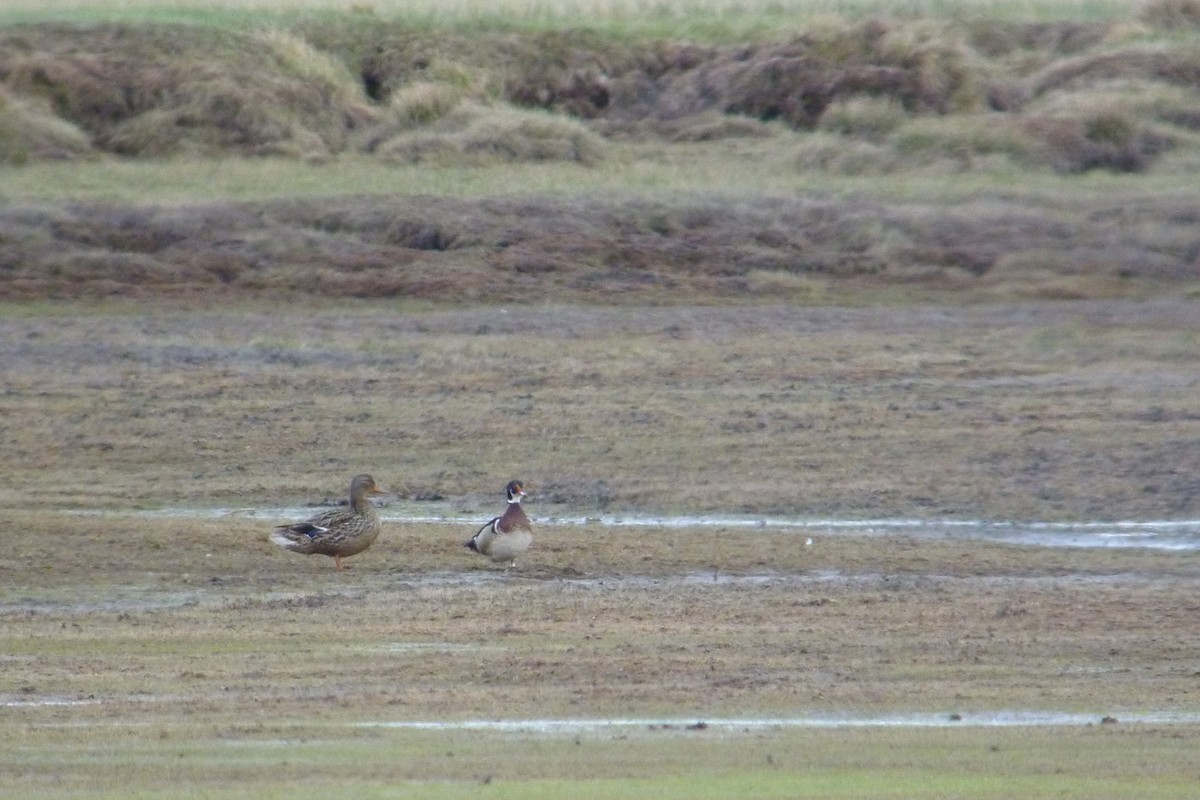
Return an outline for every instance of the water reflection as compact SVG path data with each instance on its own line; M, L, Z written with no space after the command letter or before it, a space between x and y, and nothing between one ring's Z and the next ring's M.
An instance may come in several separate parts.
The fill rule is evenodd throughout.
M1200 550L1200 520L1037 522L958 520L875 519L855 520L723 515L697 516L531 515L534 522L542 526L579 526L661 528L717 528L791 532L807 536L877 536L900 535L912 538L981 540L1029 546L1077 548L1137 548L1180 551ZM431 503L399 503L382 507L381 515L385 521L413 524L442 524L468 527L488 517L485 512L474 514ZM169 508L140 513L151 517L207 517L240 516L267 521L296 518L312 513L313 508L260 508L228 509Z
M571 734L590 732L624 733L632 730L696 732L713 729L725 732L755 731L789 728L835 728L866 727L889 728L974 727L1030 727L1081 726L1115 724L1200 724L1200 712L1174 711L1157 711L1101 714L1031 710L1011 710L990 712L904 713L865 716L824 714L773 718L708 718L679 719L637 718L597 719L583 718L433 721L385 721L354 723L355 726L425 730L476 730L508 733Z

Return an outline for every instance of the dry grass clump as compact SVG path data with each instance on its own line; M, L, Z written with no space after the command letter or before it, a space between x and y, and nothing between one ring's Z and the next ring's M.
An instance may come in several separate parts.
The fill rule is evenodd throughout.
M957 169L989 169L1006 161L1019 169L1146 171L1170 148L1196 149L1195 94L1200 75L1196 36L1171 21L1188 13L1187 3L1163 4L1133 20L1018 24L1007 18L939 21L878 17L850 21L808 19L808 28L745 41L702 45L669 39L641 40L593 30L492 30L469 35L451 28L413 28L366 13L311 20L290 28L243 32L168 25L9 28L0 33L0 84L18 107L39 111L9 118L9 142L50 141L43 116L50 112L83 133L95 151L137 156L241 154L322 158L358 150L409 163L463 164L556 160L593 164L602 157L600 137L697 142L819 129L826 133L804 163L858 173L958 164ZM8 161L76 153L75 147L12 145ZM1174 100L1149 113L1139 95L1159 95L1174 90ZM1124 118L1132 127L1119 136L1108 121ZM1097 112L1087 98L1106 93L1105 108ZM974 130L986 122L1003 131L995 136ZM1003 117L980 117L986 108Z
M1024 22L989 18L983 16L962 21L969 47L983 58L1021 65L1043 59L1053 59L1092 48L1102 43L1109 37L1114 23L1102 21Z
M1142 80L1149 82L1194 87L1200 82L1200 52L1195 49L1191 41L1185 45L1169 44L1149 46L1138 44L1114 50L1103 50L1057 61L1031 75L1027 81L1026 90L1029 98L1037 98L1056 91L1087 89L1099 83Z
M777 126L742 116L728 115L713 111L674 120L651 121L647 127L655 134L674 142L706 142L727 139L775 138L780 132Z
M1143 124L1124 109L1097 108L1081 118L1058 119L1050 118L1033 118L1028 121L1027 128L1045 144L1055 167L1064 172L1083 172L1098 168L1121 172L1141 172L1148 168L1153 159L1170 148L1172 143L1169 137Z
M462 91L449 84L429 81L424 81L411 84L394 93L389 100L388 105L391 112L393 124L401 129L412 129L439 121L460 106L465 96Z
M326 104L347 114L346 124L352 128L370 121L375 113L369 107L362 83L343 62L330 53L319 50L297 34L279 29L270 29L254 34L255 38L264 45L277 62L283 75L298 78L319 93Z
M857 96L833 102L820 117L817 128L828 133L876 142L883 141L909 119L902 105L895 98L866 96Z
M1157 27L1170 30L1182 27L1200 28L1200 0L1150 0L1141 3L1139 11L1142 19Z
M1008 158L1027 167L1045 166L1037 162L1045 160L1038 138L1029 134L1018 121L996 114L979 114L959 117L952 120L915 119L904 125L889 139L889 143L907 163L920 165L942 163L962 169L973 167L981 160L997 156Z
M603 158L604 148L600 135L575 118L562 113L518 108L500 101L488 70L479 70L445 58L425 62L418 75L408 82L384 81L389 87L381 122L369 129L363 139L363 148L388 160L409 163L462 164L478 165L500 162L533 162L556 161L593 165Z
M1145 124L1122 108L1094 108L1077 116L1039 115L1011 116L992 113L958 117L951 120L914 119L901 127L887 141L909 169L941 164L957 169L991 168L1050 169L1065 173L1081 173L1095 168L1120 172L1141 172L1148 168L1155 158L1172 146L1172 139L1155 127Z
M23 164L31 161L82 157L91 154L91 143L87 135L77 126L57 115L45 100L16 95L0 84L0 164Z
M501 72L498 68L504 65L515 38L496 35L465 36L451 31L420 30L367 15L350 15L299 24L291 31L320 51L330 54L343 63L359 80L367 97L374 103L385 107L397 93L410 86L426 83L443 84L475 98L489 97L497 94Z
M427 162L484 164L494 162L524 162L557 161L593 165L603 159L604 145L599 136L574 119L549 112L492 107L469 104L447 115L436 126L401 132L383 140L374 147L374 152L390 159L412 163Z
M498 91L488 70L443 57L422 61L420 70L403 81L396 81L385 93L382 86L376 90L382 95L381 102L386 110L385 124L371 133L376 140L386 137L388 130L398 129L407 130L436 123L465 103L492 102L498 100Z
M977 70L972 86L981 87L990 113L967 107L954 114L923 114L889 96L854 96L833 102L821 116L816 127L841 138L808 141L799 162L806 168L820 168L842 173L863 173L938 167L966 170L1052 170L1068 174L1103 169L1118 172L1139 172L1152 169L1162 155L1176 148L1194 148L1200 66L1192 44L1115 37L1112 25L1020 25L998 22L971 26L966 40L976 55L971 65ZM847 151L838 153L839 140Z
M941 113L980 105L983 96L975 85L968 54L957 36L935 34L934 28L874 20L804 33L783 42L750 43L740 47L700 49L688 46L658 51L656 59L632 62L624 71L609 70L593 81L575 65L576 90L568 94L575 98L587 91L604 100L593 113L611 120L644 119L670 120L712 112L745 116L765 122L778 121L796 129L811 129L832 104L861 96L890 98L912 113ZM555 95L549 92L547 102L553 103Z
M99 150L130 156L161 156L184 152L314 155L326 155L344 148L347 129L368 119L371 111L356 95L353 83L336 64L284 34L238 34L176 26L111 26L85 29L45 26L7 31L0 46L0 73L11 92L45 100L62 118L88 132Z
M911 166L897 149L887 144L878 144L869 140L856 140L819 132L803 137L797 148L793 163L797 169L804 172L815 171L836 175L851 176L873 176L889 174Z

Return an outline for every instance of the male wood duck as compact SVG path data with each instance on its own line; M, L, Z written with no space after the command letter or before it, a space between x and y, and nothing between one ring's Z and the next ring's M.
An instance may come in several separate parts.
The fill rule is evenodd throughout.
M370 474L361 474L354 477L350 485L349 506L330 509L304 522L277 527L271 535L270 540L285 549L303 554L320 554L334 557L335 569L342 570L342 559L359 553L370 547L379 535L382 525L379 515L366 496L386 494Z
M494 562L509 562L510 567L515 565L515 559L529 548L532 542L532 527L520 504L526 495L522 481L515 480L507 483L506 490L508 506L503 514L490 520L470 539L463 546L488 557Z

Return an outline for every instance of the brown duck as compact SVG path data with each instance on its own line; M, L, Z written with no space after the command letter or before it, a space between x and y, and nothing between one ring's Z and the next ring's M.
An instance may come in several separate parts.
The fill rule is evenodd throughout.
M515 480L507 483L506 490L508 506L503 514L490 520L470 539L463 546L488 557L494 562L509 562L509 566L515 565L515 559L529 548L532 542L532 527L520 504L526 495L522 481Z
M381 520L375 508L367 499L368 495L386 494L370 474L361 474L354 477L350 485L349 506L331 509L300 523L277 527L270 536L271 541L285 549L303 554L320 554L334 557L336 569L342 570L342 559L360 553L372 545L381 531Z

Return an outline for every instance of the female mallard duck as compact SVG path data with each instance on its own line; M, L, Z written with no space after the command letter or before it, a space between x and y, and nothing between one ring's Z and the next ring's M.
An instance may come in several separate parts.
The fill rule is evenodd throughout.
M506 489L508 506L503 514L490 520L470 539L463 546L488 557L494 562L510 561L510 566L515 565L515 558L525 552L532 544L532 530L530 522L520 506L521 501L526 495L522 481L515 480L508 483Z
M367 499L367 495L386 494L370 474L359 474L351 481L349 506L330 509L304 522L277 527L270 537L271 541L285 549L304 554L320 554L334 557L336 570L342 569L341 559L358 554L372 545L381 531L381 520L375 508Z

